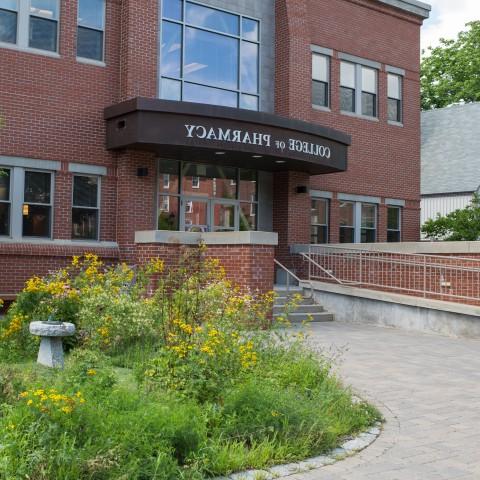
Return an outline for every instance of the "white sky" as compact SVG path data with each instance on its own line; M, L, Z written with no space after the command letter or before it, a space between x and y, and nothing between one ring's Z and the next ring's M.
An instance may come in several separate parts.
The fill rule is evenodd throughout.
M455 39L458 33L466 28L464 26L468 21L480 20L480 0L422 0L426 3L430 4L432 7L431 15L429 19L425 21L422 30L422 49L426 49L429 46L437 46L440 38L450 38Z

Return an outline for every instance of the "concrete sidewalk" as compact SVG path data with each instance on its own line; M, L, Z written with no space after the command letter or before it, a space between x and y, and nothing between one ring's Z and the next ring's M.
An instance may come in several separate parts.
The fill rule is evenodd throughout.
M340 358L339 373L356 391L379 407L387 420L384 431L377 441L367 449L353 457L324 468L288 477L294 480L480 480L480 340L457 339L378 327L334 323L312 324L310 341L313 348L328 353L343 352Z

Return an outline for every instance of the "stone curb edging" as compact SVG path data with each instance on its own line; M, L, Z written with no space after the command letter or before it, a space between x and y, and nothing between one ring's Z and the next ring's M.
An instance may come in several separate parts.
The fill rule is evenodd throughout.
M250 470L221 477L217 477L213 480L270 480L282 478L301 473L304 473L330 465L353 455L363 450L375 442L382 430L382 422L377 422L374 426L356 437L346 441L339 447L326 454L302 461L294 463L276 466L263 470Z

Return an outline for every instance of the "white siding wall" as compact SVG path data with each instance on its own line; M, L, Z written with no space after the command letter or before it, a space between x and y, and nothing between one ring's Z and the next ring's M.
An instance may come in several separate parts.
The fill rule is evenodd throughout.
M421 225L423 225L427 219L435 219L438 213L442 215L445 215L459 209L465 208L470 202L472 198L472 194L468 194L466 195L448 195L436 197L426 197L421 199Z

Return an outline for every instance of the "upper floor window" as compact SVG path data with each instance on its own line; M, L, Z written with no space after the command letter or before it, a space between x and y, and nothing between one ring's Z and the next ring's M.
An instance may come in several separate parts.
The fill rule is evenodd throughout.
M388 76L388 119L389 121L401 123L402 121L402 76L389 73Z
M105 0L79 0L78 5L78 19L77 42L77 57L100 61L104 61L104 41L105 19Z
M312 53L312 103L317 106L325 107L329 108L329 93L330 71L330 60L328 56L316 53Z
M178 0L163 0L161 34L160 98L259 110L259 91L260 21L205 6L190 1Z
M344 112L350 112L372 117L377 117L377 106L378 78L376 69L348 62L341 62L340 86L341 102L341 110Z
M53 52L58 52L59 10L59 0L0 0L0 42L15 44L22 48L29 48Z

